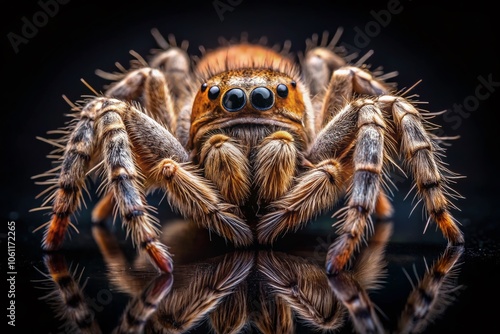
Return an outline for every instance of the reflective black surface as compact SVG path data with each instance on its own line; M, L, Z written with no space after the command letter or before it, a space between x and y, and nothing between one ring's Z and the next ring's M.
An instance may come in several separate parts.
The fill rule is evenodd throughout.
M141 261L118 223L92 229L89 210L95 202L93 182L89 181L92 197L75 219L79 234L73 231L60 252L48 255L40 249L42 232L32 232L49 218L42 212L28 212L41 204L35 197L43 188L34 185L30 177L48 170L50 146L35 138L63 125L70 108L61 97L64 93L72 102L91 92L80 82L81 77L98 90L108 83L94 75L95 68L113 72L116 60L126 67L130 48L145 56L155 45L149 29L156 27L164 34L174 33L178 40L187 39L192 43L189 50L196 54L198 45L214 48L218 37L239 38L242 31L248 32L251 40L267 36L271 45L291 39L293 52L303 50L305 39L328 30L332 34L340 26L344 27L343 45L362 54L375 49L370 62L388 72L397 70L400 88L409 87L422 80L413 90L432 112L450 110L434 120L443 126L443 136L461 136L447 147L447 161L451 170L466 176L453 185L465 198L456 202L461 211L453 211L465 234L466 245L447 283L448 294L438 317L423 329L424 333L490 332L498 326L496 305L500 297L500 227L498 160L498 123L492 117L497 114L500 78L497 55L493 50L498 41L497 12L479 2L440 8L428 7L416 2L401 2L396 13L384 17L390 1L338 5L330 1L278 1L275 5L243 1L222 12L211 1L201 5L190 2L152 4L148 3L100 2L74 0L51 8L51 15L36 14L44 10L38 2L17 2L4 10L4 60L2 64L4 83L1 129L2 181L0 187L0 213L4 223L15 220L15 275L9 274L7 223L1 231L2 271L5 280L14 276L15 298L8 297L12 280L2 293L6 316L10 301L15 300L15 327L8 327L8 332L66 333L75 323L91 325L107 334L120 326L122 317L131 308L137 318L150 316L147 326L156 318L148 307L139 308L141 292L151 304L169 310L182 309L182 303L200 306L189 311L200 316L196 324L180 321L164 311L163 322L169 326L191 328L189 333L205 333L225 319L234 325L244 323L250 333L265 313L280 326L293 326L298 333L316 332L318 322L327 327L339 320L338 333L351 333L354 327L344 306L335 296L336 287L356 286L360 293L366 287L347 273L334 279L323 274L324 255L333 239L329 214L310 223L304 233L289 235L278 243L273 251L262 249L235 252L214 236L210 243L206 230L198 234L185 233L171 243L175 263L173 277L159 276ZM392 179L399 189L394 196L395 215L392 234L385 246L384 264L378 263L370 272L375 277L386 269L380 287L367 289L369 299L376 305L375 313L365 312L375 325L395 331L413 287L405 272L409 274L414 285L437 260L451 258L440 232L430 228L423 234L425 223L419 208L412 213L411 195L404 200L412 184L396 173ZM228 282L229 290L221 292L218 306L204 313L200 303L208 300L202 292L187 293L186 288L201 289L203 281L214 291L213 273L218 271L234 280ZM81 305L85 311L76 319L61 302L61 293L50 274L50 263L54 274L70 272L59 286L71 287L82 294L66 302L70 305ZM303 316L291 296L303 291L318 302L306 309L310 317ZM173 216L164 201L159 207L159 215L164 226L173 227ZM272 286L271 276L289 283L279 300L276 296L278 287ZM106 238L105 248L96 241L96 231ZM320 302L327 305L320 317L314 310ZM32 32L25 25L42 19ZM161 200L161 194L150 201L154 206ZM12 34L22 37L12 43ZM198 235L201 239L185 240Z
M469 239L469 246L447 248L444 243L402 244L390 242L395 222L377 223L375 235L356 257L351 269L336 276L327 276L324 269L325 248L329 233L300 233L284 238L272 249L233 250L223 241L191 226L182 220L165 224L164 239L171 247L175 262L173 275L159 275L144 258L139 257L120 229L107 224L86 228L62 251L45 254L37 251L33 244L18 243L16 315L18 330L36 328L41 333L71 333L77 328L108 333L118 328L137 329L140 324L147 333L161 332L159 327L173 332L206 333L211 332L228 333L232 329L241 328L238 332L257 333L261 332L315 333L319 330L330 329L340 333L351 333L354 329L371 327L399 333L402 319L406 326L425 333L460 332L465 328L485 333L494 322L494 309L485 305L485 298L491 301L498 299L499 259L498 238Z

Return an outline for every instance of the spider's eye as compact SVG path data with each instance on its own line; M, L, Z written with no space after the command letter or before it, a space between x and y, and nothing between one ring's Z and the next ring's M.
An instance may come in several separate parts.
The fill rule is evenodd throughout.
M284 84L279 84L276 89L278 96L283 97L281 98L286 98L288 95L288 87Z
M234 112L242 109L246 103L246 96L243 90L238 88L234 88L232 89L231 89L225 93L222 99L222 103L224 107L227 111Z
M201 92L204 92L207 88L208 87L207 83L203 83L201 86Z
M291 84L293 88L295 88L297 84L296 81L291 81Z
M208 93L208 97L210 100L214 100L219 96L220 92L220 88L217 86L213 86L209 89Z
M250 97L252 105L258 110L267 110L271 108L273 106L274 102L274 96L272 92L268 88L264 87L256 87L251 93Z

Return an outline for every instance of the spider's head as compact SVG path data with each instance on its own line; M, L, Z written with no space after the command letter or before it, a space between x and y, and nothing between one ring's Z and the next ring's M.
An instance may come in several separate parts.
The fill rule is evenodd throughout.
M289 66L290 62L278 54L280 58L257 58L257 62L252 62L251 53L251 47L246 53L242 53L248 62L233 66L229 65L227 70L212 75L202 83L195 97L191 114L190 144L192 148L206 133L214 130L236 126L271 126L286 129L300 136L305 142L309 142L311 136L309 128L310 123L309 116L312 107L307 89L295 73Z

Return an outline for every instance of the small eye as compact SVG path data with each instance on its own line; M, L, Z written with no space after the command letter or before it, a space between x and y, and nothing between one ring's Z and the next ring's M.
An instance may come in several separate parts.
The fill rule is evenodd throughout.
M246 96L243 90L238 88L234 88L232 89L231 89L225 93L222 99L222 103L225 109L230 112L234 112L242 109L246 103Z
M283 97L281 98L286 98L288 95L288 87L284 84L279 84L276 89L278 96Z
M294 81L291 81L291 84L294 89L297 85L296 81L292 80Z
M203 83L201 86L201 92L205 92L205 90L206 90L208 86L207 83Z
M268 88L264 87L257 87L252 91L250 96L251 102L254 107L259 110L267 110L271 108L273 106L274 102L274 96L272 92Z
M208 97L210 100L214 100L219 96L220 92L220 88L217 86L213 86L209 89L208 93Z

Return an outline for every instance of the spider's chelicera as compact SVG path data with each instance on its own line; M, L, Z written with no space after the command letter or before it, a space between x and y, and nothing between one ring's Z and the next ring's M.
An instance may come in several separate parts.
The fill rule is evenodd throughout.
M438 144L442 141L430 132L427 118L434 115L417 108L416 103L385 81L396 75L369 71L363 58L352 64L352 57L339 55L338 34L328 43L326 36L319 44L316 37L308 41L304 56L297 62L287 48L276 50L261 44L243 41L228 43L210 51L203 50L201 59L191 58L187 53L187 43L177 46L173 37L168 42L155 32L155 36L162 49L148 62L139 57L129 71L121 67L121 73L99 73L113 82L103 94L73 105L75 120L70 123L65 136L53 143L59 147L58 167L42 175L50 177L46 200L42 207L51 206L51 220L45 224L43 247L49 250L61 248L72 214L79 208L87 174L99 170L103 179L102 198L92 212L92 219L98 223L114 213L120 216L137 248L147 253L151 261L160 271L172 271L172 261L166 245L158 241L159 231L146 199L147 192L160 188L164 190L171 206L185 217L231 241L237 248L257 243L269 244L288 231L296 230L333 206L345 197L345 205L337 214L337 237L327 253L326 266L329 273L338 272L347 265L353 253L370 230L372 216L386 218L392 214L392 207L387 198L388 167L402 165L413 177L417 193L423 202L430 221L435 222L450 244L463 244L463 235L449 211L453 206L449 198L459 197L449 186L449 180L457 176L446 169L441 161L445 151Z

